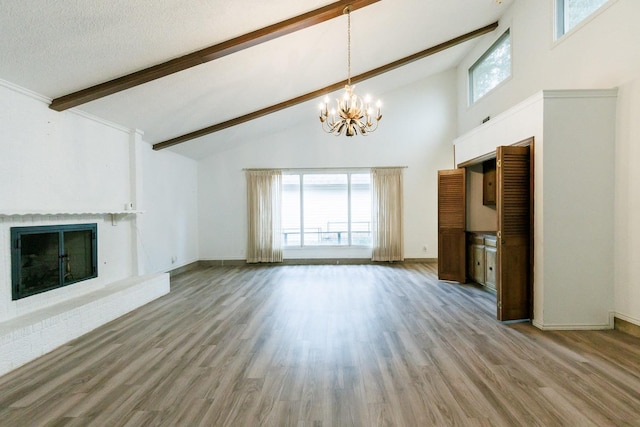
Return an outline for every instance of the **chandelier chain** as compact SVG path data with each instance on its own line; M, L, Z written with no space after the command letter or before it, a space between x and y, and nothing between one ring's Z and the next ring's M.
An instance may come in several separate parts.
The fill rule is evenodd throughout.
M348 50L347 54L348 58L348 85L351 85L351 24L350 11L350 7L347 7L346 11L347 15L348 25L348 30L347 35L348 41L347 46L348 44Z

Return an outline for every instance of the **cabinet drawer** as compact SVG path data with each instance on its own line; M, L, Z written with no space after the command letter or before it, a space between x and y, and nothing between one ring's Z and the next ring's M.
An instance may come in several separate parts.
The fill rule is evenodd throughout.
M497 244L497 239L495 236L485 235L484 238L484 243L486 247L489 247L496 248Z

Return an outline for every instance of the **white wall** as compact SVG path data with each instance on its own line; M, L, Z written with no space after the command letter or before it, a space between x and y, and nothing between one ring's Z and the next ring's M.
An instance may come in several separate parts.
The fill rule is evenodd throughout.
M609 325L609 313L614 311L614 177L615 124L616 95L591 98L586 97L573 99L561 97L546 99L544 110L544 139L543 172L545 183L543 190L544 206L541 210L544 223L543 241L545 246L544 265L544 325L549 328L567 325Z
M640 325L640 270L640 184L640 169L638 165L640 161L640 95L640 78L620 86L618 94L617 127L617 142L615 156L615 244L614 250L615 258L615 304L616 316L630 322Z
M144 143L141 148L143 183L139 209L144 212L137 220L139 233L140 262L145 272L160 272L172 270L198 260L198 250L197 173L198 166L196 161L187 158L168 151L153 151L151 145Z
M636 242L635 234L640 228L640 219L632 210L640 205L640 193L638 189L640 174L634 166L640 154L637 147L640 134L637 118L640 111L640 48L640 28L635 20L640 14L640 2L633 0L612 0L598 13L558 41L553 41L553 0L516 0L500 22L500 27L493 35L482 40L458 67L458 133L463 134L479 125L484 117L497 115L543 89L595 89L619 87L617 110L615 157L615 188L610 189L615 193L614 263L615 267L615 315L629 321L640 325L640 282L636 280L640 273L640 246ZM513 56L512 77L471 107L467 106L467 69L509 26L511 30ZM589 173L597 174L599 165L593 164ZM571 167L567 164L566 173L571 173ZM546 186L554 184L545 181Z
M384 117L378 130L367 137L337 138L322 132L314 107L310 105L309 120L285 131L242 143L201 161L198 168L199 178L199 212L200 258L220 260L245 259L247 229L246 208L246 186L243 168L307 168L342 167L409 166L404 170L405 258L437 258L437 170L453 168L453 157L450 143L455 135L456 112L455 97L456 71L448 71L394 91L379 95L384 99L385 106ZM370 251L286 251L284 257L293 258L332 257L370 257ZM427 253L421 248L426 244L428 248Z
M1 142L2 146L0 177L0 211L12 210L16 211L49 210L63 212L77 211L94 212L122 209L129 198L129 130L84 117L72 112L59 113L49 109L45 99L28 95L7 84L0 84L0 122L2 126Z

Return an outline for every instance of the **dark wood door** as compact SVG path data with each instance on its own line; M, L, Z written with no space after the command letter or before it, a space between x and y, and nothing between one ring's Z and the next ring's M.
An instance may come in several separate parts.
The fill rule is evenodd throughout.
M459 169L438 171L438 275L440 280L449 280L464 283L466 279L466 251L465 238L466 216L466 169Z
M530 243L531 205L530 191L531 187L530 162L530 148L526 146L502 146L497 148L496 154L497 164L497 204L498 226L497 238L498 250L496 286L497 290L497 318L502 321L530 319Z

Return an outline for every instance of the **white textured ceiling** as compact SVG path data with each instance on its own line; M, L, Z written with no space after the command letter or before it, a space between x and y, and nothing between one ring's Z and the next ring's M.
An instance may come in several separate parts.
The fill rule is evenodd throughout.
M234 0L109 0L0 0L0 78L50 98L54 98L146 68L329 4L332 0ZM340 17L222 58L83 105L75 108L121 125L142 130L146 141L155 143L233 118L315 90L346 78L346 17ZM352 74L356 75L425 49L497 21L510 1L481 0L382 0L352 13ZM376 93L382 93L456 65L474 41L375 78ZM206 157L216 151L216 147L243 134L250 135L269 130L269 121L257 120L171 148L175 151L194 158ZM290 108L287 113L304 119L309 103Z

